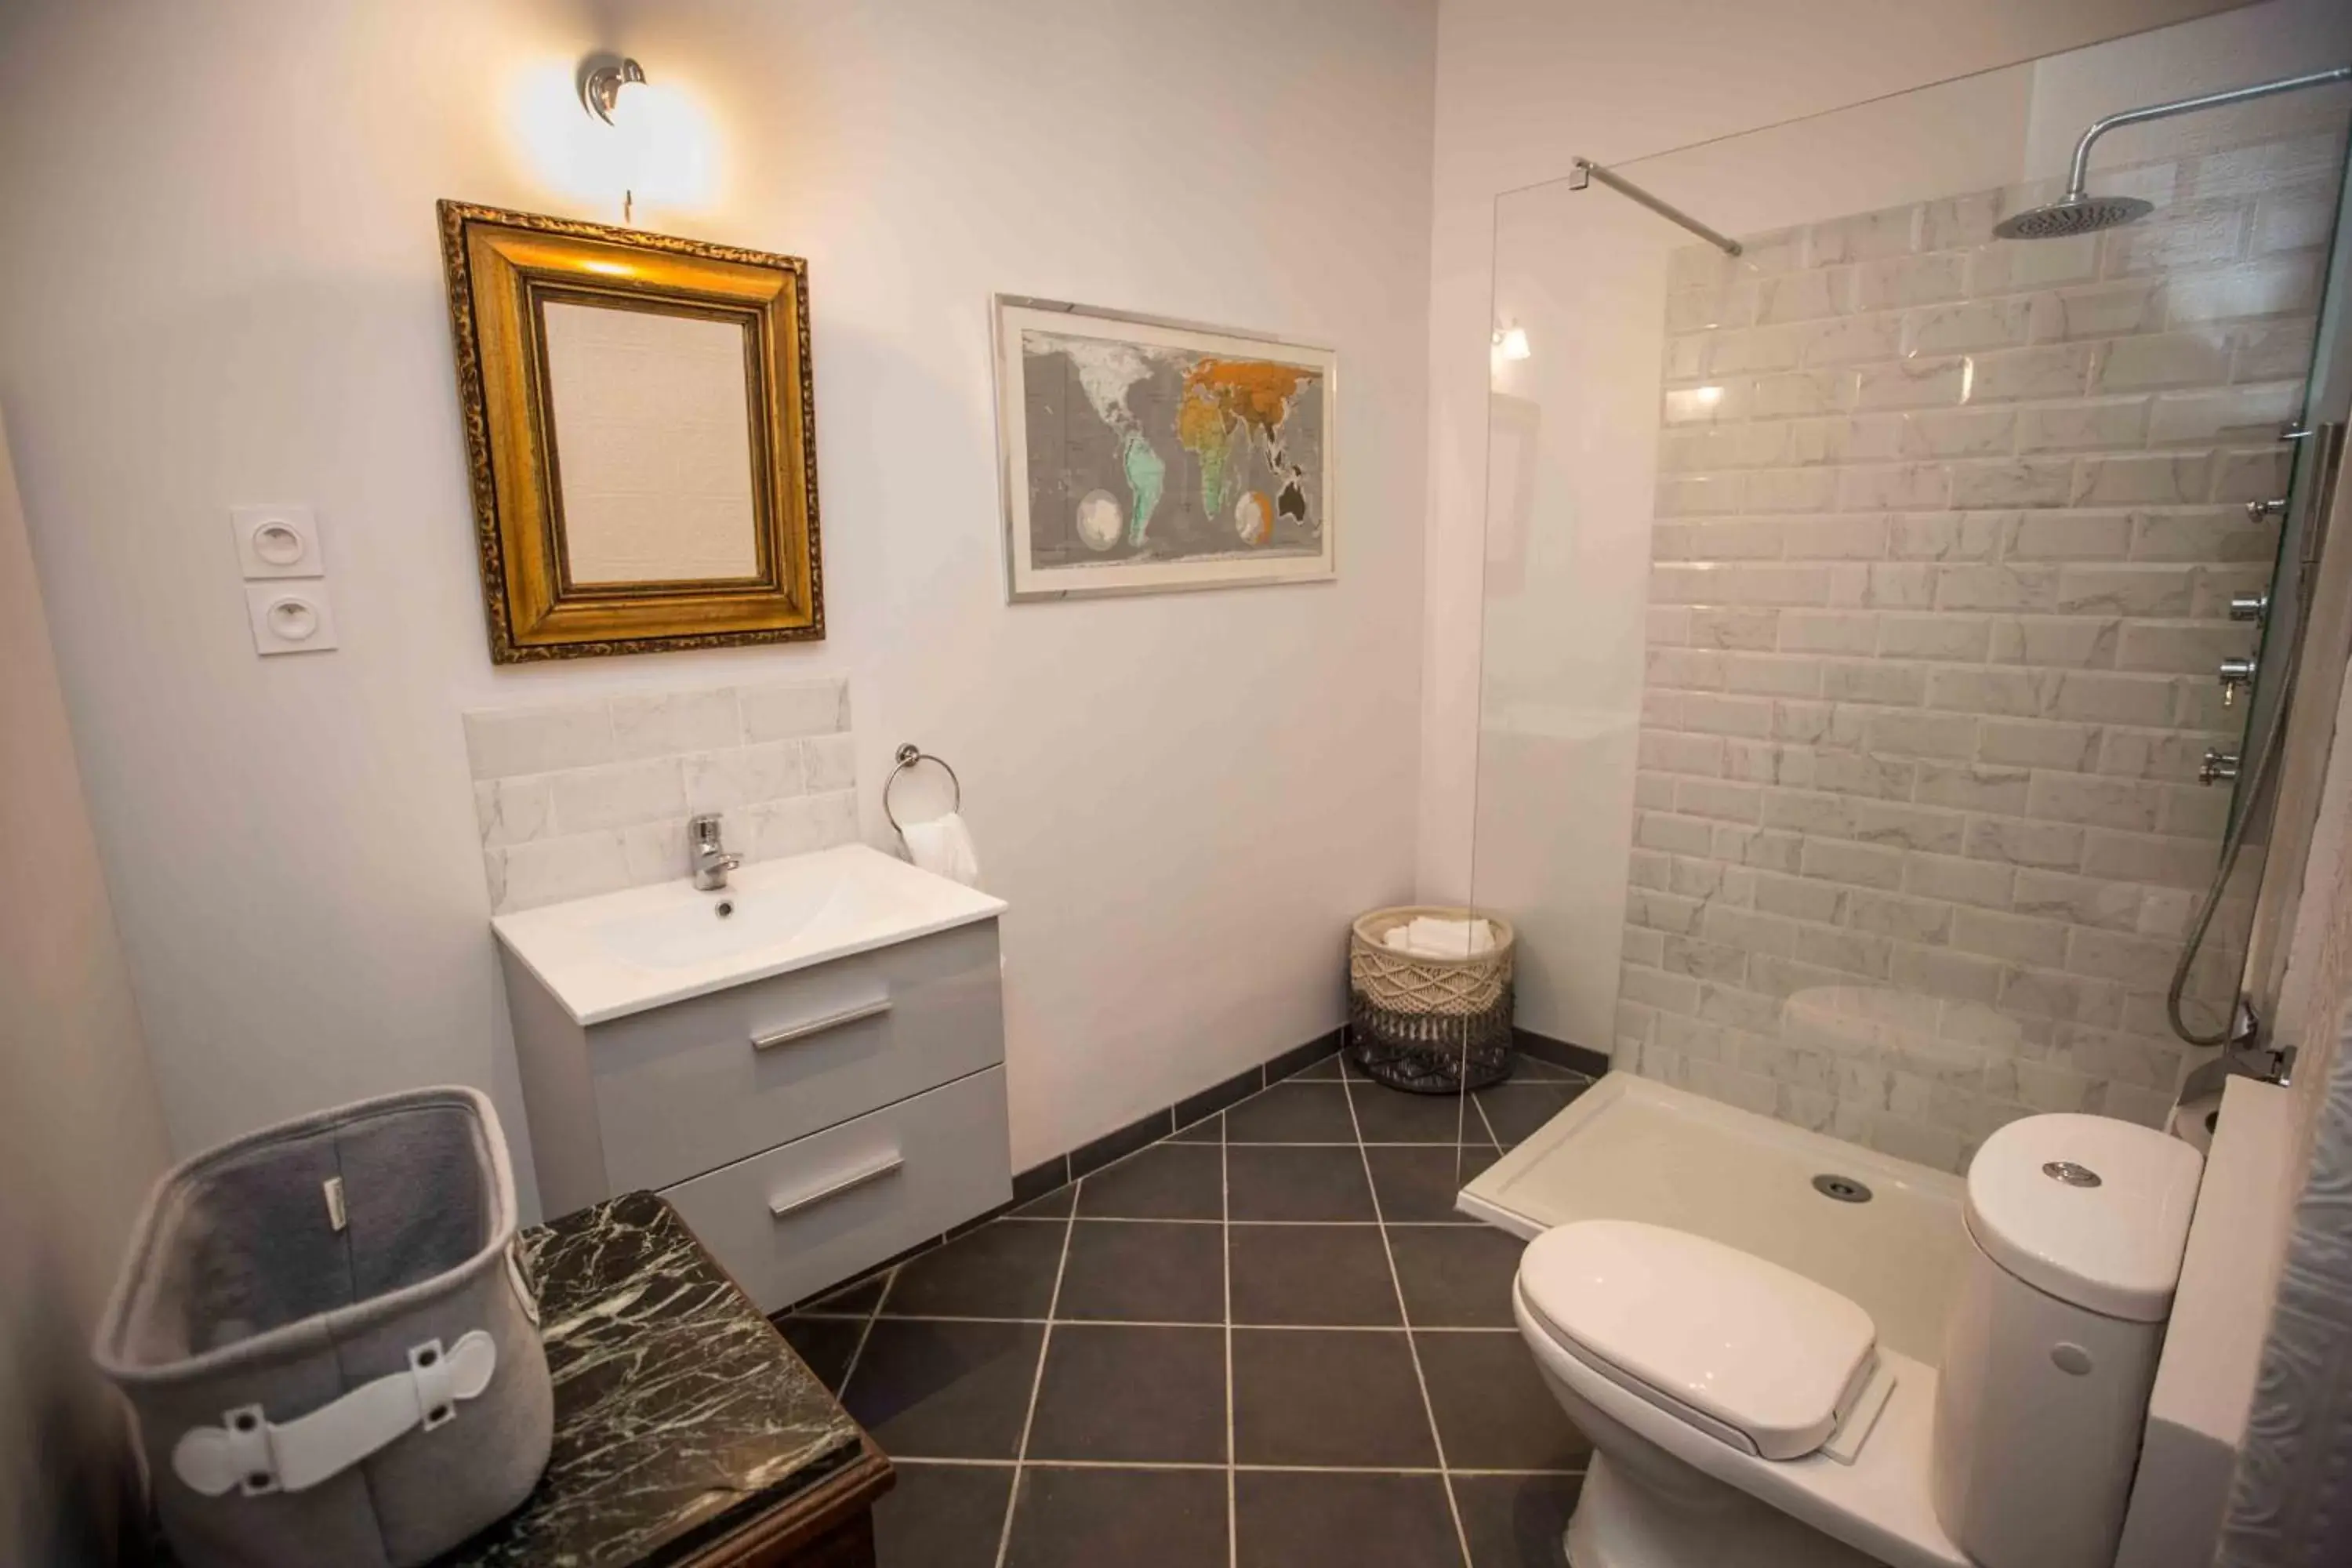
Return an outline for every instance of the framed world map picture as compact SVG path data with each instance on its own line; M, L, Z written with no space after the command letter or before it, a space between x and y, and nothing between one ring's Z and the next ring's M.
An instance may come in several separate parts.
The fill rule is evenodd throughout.
M1332 436L1337 406L1337 355L1330 350L1205 326L1001 295L995 300L998 420L1010 596L1013 601L1330 580L1336 576Z

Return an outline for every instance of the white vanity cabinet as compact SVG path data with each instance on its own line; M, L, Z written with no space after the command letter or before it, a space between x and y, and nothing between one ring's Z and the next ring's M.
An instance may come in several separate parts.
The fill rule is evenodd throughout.
M497 926L541 1202L551 1216L636 1188L656 1191L670 1202L765 1311L774 1311L1008 1201L1011 1192L997 917L1003 904L859 846L750 867L718 894L672 883L498 919Z

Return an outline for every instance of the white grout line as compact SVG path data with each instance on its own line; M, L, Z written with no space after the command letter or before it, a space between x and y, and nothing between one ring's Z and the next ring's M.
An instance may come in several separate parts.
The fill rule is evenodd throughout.
M881 1288L865 1316L864 1324L851 1355L845 1366L835 1400L845 1403L852 1377L858 1366L875 1323L880 1316L880 1310L894 1285L898 1269L894 1265L884 1276Z
M996 1568L1005 1568L1019 1498L1019 1487L1053 1336L1054 1318L1057 1310L1076 1222L1075 1214L1086 1177L1080 1177L1073 1194L1073 1215L1066 1220L1062 1249L1056 1270L1021 1434L995 1561Z
M1487 1116L1483 1103L1477 1103L1477 1109L1481 1124L1486 1128L1489 1141L1496 1151L1503 1149L1503 1142Z
M1221 1121L1219 1143L1221 1165L1221 1269L1223 1284L1223 1353L1225 1384L1226 1451L1224 1470L1228 1527L1228 1568L1238 1568L1238 1540L1236 1465L1237 1458L1234 1409L1231 1247L1230 1158L1229 1122Z
M1531 1469L1462 1468L1442 1471L1433 1468L1246 1464L1232 1466L1213 1462L1055 1459L1022 1461L996 1458L891 1455L891 1463L987 1469L1038 1468L1211 1472L1231 1470L1245 1473L1430 1476L1444 1474L1477 1478L1572 1477L1586 1474L1582 1468Z
M931 1314L887 1315L890 1322L968 1323L1032 1326L1044 1325L1203 1330L1221 1326L1216 1320L1148 1320L1059 1316L1050 1318ZM1404 1331L1401 1324L1280 1323L1236 1322L1225 1325L1252 1331L1285 1331L1394 1333ZM1411 1331L1422 1334L1447 1333L1504 1335L1517 1333L1516 1328L1494 1325L1421 1325ZM854 1318L841 1317L827 1321L856 1321Z
M1471 1561L1466 1536L1450 1479L1444 1475L1445 1460L1444 1449L1420 1358L1386 1226L1381 1224L1381 1237L1405 1341L1438 1463L1441 1482L1455 1532L1462 1568L1470 1568ZM1358 1124L1360 1139L1358 1149L1376 1221L1381 1218L1382 1212L1376 1183L1373 1179L1369 1154L1360 1142L1360 1127L1353 1104L1352 1085L1341 1079L1352 1123Z

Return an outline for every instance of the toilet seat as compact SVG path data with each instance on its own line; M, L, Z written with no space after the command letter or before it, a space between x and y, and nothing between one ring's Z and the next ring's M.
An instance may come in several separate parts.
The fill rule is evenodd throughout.
M1738 1451L1771 1461L1798 1459L1819 1449L1859 1397L1878 1363L1875 1327L1866 1311L1842 1295L1777 1265L1686 1232L1630 1221L1592 1220L1556 1227L1529 1245L1520 1263L1519 1288L1543 1330L1562 1350L1636 1397Z

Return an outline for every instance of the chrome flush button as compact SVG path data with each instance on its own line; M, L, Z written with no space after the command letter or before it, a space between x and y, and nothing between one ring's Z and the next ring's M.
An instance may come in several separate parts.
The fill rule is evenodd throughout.
M2071 1161L2053 1161L2043 1163L2042 1172L2048 1177L2072 1186L2085 1188L2096 1187L2102 1184L2102 1179L2094 1170Z

